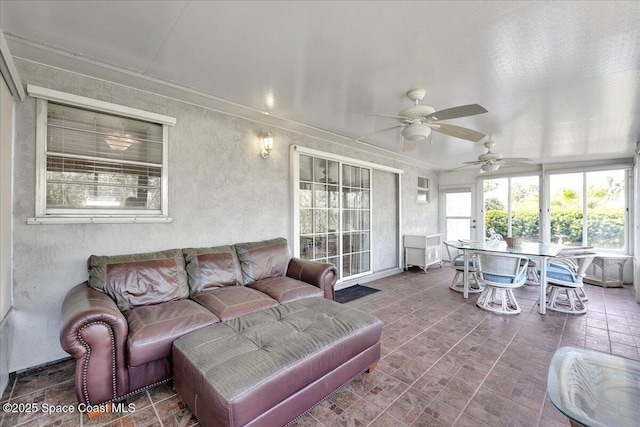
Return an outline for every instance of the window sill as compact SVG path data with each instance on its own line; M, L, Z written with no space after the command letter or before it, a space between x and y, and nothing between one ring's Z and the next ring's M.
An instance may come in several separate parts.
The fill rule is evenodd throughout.
M97 216L93 217L57 216L48 216L46 217L35 217L27 219L27 225L34 225L59 224L89 224L93 223L98 224L112 224L135 223L167 223L172 222L172 218L164 216L139 216L117 217L101 217Z

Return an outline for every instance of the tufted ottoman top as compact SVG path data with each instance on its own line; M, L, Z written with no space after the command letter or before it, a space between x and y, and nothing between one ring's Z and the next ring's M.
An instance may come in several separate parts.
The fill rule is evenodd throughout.
M382 324L376 317L357 309L319 297L303 299L206 327L177 339L174 343L173 358L175 376L182 376L180 380L190 384L194 400L203 404L216 406L216 413L221 417L222 425L242 425L317 379L328 373L360 353L379 342L381 336Z

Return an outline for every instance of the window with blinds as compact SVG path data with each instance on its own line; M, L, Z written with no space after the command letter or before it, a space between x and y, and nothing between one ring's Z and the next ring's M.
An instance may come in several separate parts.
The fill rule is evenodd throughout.
M73 222L73 218L105 219L122 218L150 220L154 218L167 220L167 175L166 164L167 124L175 124L175 119L121 106L36 87L28 87L38 98L38 140L36 217L30 223L38 223L40 218L61 218L60 222Z
M49 102L47 110L46 169L46 210L51 213L78 210L104 211L125 210L160 212L161 204L162 144L162 125L86 110Z

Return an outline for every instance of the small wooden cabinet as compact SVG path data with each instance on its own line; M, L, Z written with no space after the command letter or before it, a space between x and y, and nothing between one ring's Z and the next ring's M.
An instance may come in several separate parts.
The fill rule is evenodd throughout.
M441 254L442 234L432 234L430 235L404 235L404 266L405 270L412 266L417 266L423 269L426 274L428 266L435 264L442 266Z

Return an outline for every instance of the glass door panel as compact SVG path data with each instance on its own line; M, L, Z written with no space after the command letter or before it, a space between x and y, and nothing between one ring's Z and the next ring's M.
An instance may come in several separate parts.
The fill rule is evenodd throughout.
M340 279L369 272L371 263L370 231L371 223L371 171L367 168L363 168L321 158L299 155L299 192L298 209L300 217L300 256L305 259L309 259L332 263L339 268Z
M445 221L446 233L445 240L472 239L472 229L473 225L472 218L472 195L471 191L448 191L444 193L445 203Z

